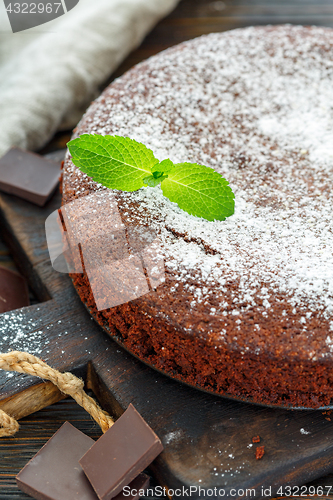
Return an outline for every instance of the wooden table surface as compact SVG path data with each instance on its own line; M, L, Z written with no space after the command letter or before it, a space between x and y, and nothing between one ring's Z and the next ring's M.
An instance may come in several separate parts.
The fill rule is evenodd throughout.
M250 25L280 24L284 23L328 26L333 27L333 0L217 0L213 1L203 0L181 0L176 9L156 26L143 42L121 65L105 84L101 86L101 90L115 78L140 61L168 47L200 35L212 32L219 32ZM22 500L30 498L16 488L15 475L67 419L79 429L95 439L101 435L100 430L88 414L71 400L67 399L21 420L21 431L16 438L5 438L0 440L0 500ZM63 148L71 136L69 131L56 134L52 141L40 152L43 154ZM4 245L0 238L0 265L15 268L9 252ZM333 485L333 474L317 480L313 485ZM31 301L37 300L31 295Z

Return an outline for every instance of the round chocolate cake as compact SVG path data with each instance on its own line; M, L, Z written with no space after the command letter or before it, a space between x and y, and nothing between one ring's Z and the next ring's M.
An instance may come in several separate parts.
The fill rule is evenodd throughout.
M87 133L127 136L145 144L160 161L168 157L174 162L194 162L211 167L228 180L235 194L235 214L224 221L208 221L188 214L163 196L160 188L143 188L135 192L115 192L123 223L150 228L160 237L164 258L165 282L136 300L97 312L86 273L73 275L74 285L95 319L140 359L175 378L209 391L266 404L318 407L330 404L333 394L333 190L333 31L329 28L286 26L247 28L200 37L167 50L138 65L110 85L88 110L75 131L74 137ZM67 154L63 174L63 203L105 189L79 171Z

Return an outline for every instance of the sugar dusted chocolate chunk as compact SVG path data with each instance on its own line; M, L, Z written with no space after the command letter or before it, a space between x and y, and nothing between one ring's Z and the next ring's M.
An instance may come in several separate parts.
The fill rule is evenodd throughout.
M57 186L59 181L60 171L60 165L39 155L16 148L11 148L0 160L0 190L10 194L13 194L38 205L43 206L50 197Z
M16 479L18 487L23 491L37 500L99 500L78 462L81 456L88 451L95 441L74 427L67 421L20 472ZM149 483L149 477L142 473L129 484L127 490L134 495L120 492L115 500L136 500L141 492L147 488Z
M22 276L15 272L4 267L0 266L0 313L2 313L23 307L30 305L28 286L26 280Z
M93 487L97 495L100 500L109 500L121 492L122 488L129 483L143 470L150 464L163 449L162 443L156 435L131 404L124 413L116 422L90 449L81 459L79 462Z

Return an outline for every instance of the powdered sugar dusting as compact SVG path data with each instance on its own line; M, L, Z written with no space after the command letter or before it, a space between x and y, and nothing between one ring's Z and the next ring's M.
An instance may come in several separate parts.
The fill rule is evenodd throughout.
M184 44L150 59L120 79L92 106L78 131L124 135L144 143L154 151L155 156L161 160L168 157L175 162L196 162L214 168L228 180L235 194L236 213L225 221L210 222L191 216L163 197L160 189L145 188L133 193L122 193L123 204L137 203L140 208L130 218L148 222L158 230L163 243L166 268L177 275L174 287L179 283L192 294L191 308L195 309L201 303L206 303L211 315L221 319L220 336L224 335L224 318L231 313L235 318L246 309L258 309L263 318L270 317L272 300L282 294L293 312L301 314L298 325L305 334L313 312L325 322L332 320L333 312L333 196L331 186L333 175L333 86L332 31L324 28L307 28L286 26L271 28L248 28L222 34L213 34ZM79 195L86 194L87 178L68 161L64 182ZM227 283L237 283L234 294L225 302ZM210 297L218 298L220 307L212 307ZM235 331L241 328L241 316L235 326ZM333 350L328 341L326 354ZM100 189L90 181L90 189ZM260 331L260 323L252 327Z
M0 316L0 352L15 350L28 352L39 357L43 351L43 346L47 345L49 341L44 339L43 330L42 319L36 319L28 318L23 308L22 311L15 311L4 313ZM4 371L0 375L6 379L12 379L15 375L16 384L20 386L20 380L25 378L28 376L8 371Z
M16 350L27 351L37 356L42 353L42 347L45 343L40 341L43 337L42 324L42 319L34 319L28 318L24 312L13 311L5 313L0 316L0 336L1 340L0 344L9 344L11 350Z

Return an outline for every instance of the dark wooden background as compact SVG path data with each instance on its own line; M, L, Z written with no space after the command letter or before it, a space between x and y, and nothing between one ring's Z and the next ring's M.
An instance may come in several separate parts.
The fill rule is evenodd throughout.
M175 10L166 18L159 23L145 39L139 48L132 53L101 88L102 89L115 78L140 61L168 47L200 35L212 32L218 32L251 25L281 24L285 23L309 25L333 26L333 0L214 0L181 0ZM21 420L19 437L0 439L0 500L22 500L30 498L18 490L15 481L15 475L67 419L78 428L95 439L102 433L87 413L71 400L67 399ZM43 154L64 148L72 133L68 131L57 134L41 152ZM0 265L15 268L10 255L0 237ZM333 485L333 474L316 481L317 485ZM35 297L31 294L32 304L36 301Z

